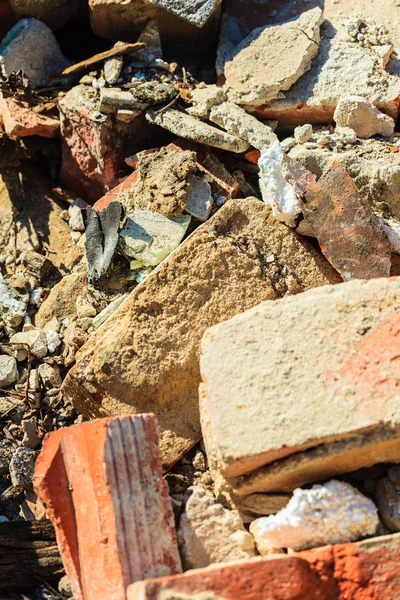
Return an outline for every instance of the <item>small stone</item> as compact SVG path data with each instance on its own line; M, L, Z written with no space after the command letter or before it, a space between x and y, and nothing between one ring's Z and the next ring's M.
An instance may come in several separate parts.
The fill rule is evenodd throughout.
M313 128L311 124L304 124L304 125L296 127L294 131L294 136L296 141L301 144L309 141L313 135Z
M226 94L223 88L216 85L207 85L201 87L199 86L193 89L191 93L191 97L193 104L187 110L188 113L193 116L207 119L210 111L213 107L220 104L226 100Z
M24 420L21 422L24 432L24 434L22 442L23 446L27 448L34 449L40 444L41 440L38 434L37 427L37 418L31 418L33 419Z
M275 515L257 519L250 524L250 531L255 538L258 550L264 550L266 546L282 548L290 548L296 551L332 544L337 544L359 540L364 537L369 537L375 534L379 521L376 507L372 501L364 496L349 484L332 480L323 485L314 485L310 490L295 489L289 504Z
M128 216L120 233L120 241L121 251L128 256L141 261L143 266L156 266L170 254L180 243L190 223L190 216L184 215L177 217L166 217L158 213L142 210L138 210Z
M57 331L53 330L49 330L46 335L47 344L48 350L50 353L54 353L59 346L61 345L61 341L57 332Z
M30 348L32 355L38 358L42 358L46 356L47 352L46 335L42 330L33 330L29 331L16 333L10 340L11 343L20 344L28 344ZM28 355L28 350L22 346L17 349L17 360L22 361L26 359Z
M60 372L58 366L48 364L43 362L38 368L38 373L39 379L46 389L60 388L62 382Z
M26 313L27 309L29 296L25 294L22 294L11 288L4 279L2 274L0 272L0 316L4 321L6 325L12 328L18 327L22 321Z
M357 136L361 138L369 138L376 134L380 134L384 137L389 137L393 134L395 126L394 120L387 115L381 112L370 102L366 99L360 96L341 96L334 113L334 119L337 125L341 127L348 127L354 130Z
M40 304L44 289L41 287L35 289L31 292L29 301L31 305L37 306Z
M79 295L76 301L76 305L77 317L81 319L87 317L95 317L97 313L96 314L96 310L90 302L83 296Z
M207 220L210 215L213 205L213 200L211 192L211 187L209 183L203 179L193 174L189 179L189 188L185 199L186 201L186 212L203 222Z
M72 594L70 582L67 575L65 575L59 580L58 585L58 591L64 596L68 598L72 597Z
M107 59L104 64L104 76L106 81L109 85L113 85L117 83L121 73L123 65L123 57L124 56L120 55Z
M77 204L73 203L68 209L69 217L69 225L73 231L81 232L85 231L85 226L83 221L82 210Z
M384 524L390 532L400 532L400 465L396 465L388 469L387 475L379 481L376 494L376 498L379 514Z
M197 471L205 471L206 469L206 461L203 453L199 450L197 450L195 455L192 461L193 468Z
M38 453L28 448L23 447L19 447L14 453L11 459L10 466L10 473L11 481L14 486L20 485L27 489L31 489L33 485L33 480L35 464Z
M17 362L15 358L11 356L5 355L0 355L0 388L5 388L9 387L13 383L19 380L19 375L17 366Z
M281 146L282 150L286 153L288 152L295 146L296 142L296 141L294 137L288 137L281 141Z
M180 546L183 565L184 569L189 569L205 567L213 563L249 558L255 555L254 542L250 535L245 529L237 512L228 510L216 501L213 495L200 487L191 487L187 490L185 510L181 516L180 524L178 530L178 542Z

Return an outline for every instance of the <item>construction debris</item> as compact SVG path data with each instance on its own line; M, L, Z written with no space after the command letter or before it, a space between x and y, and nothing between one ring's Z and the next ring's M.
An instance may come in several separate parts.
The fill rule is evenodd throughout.
M36 492L45 505L56 530L57 539L74 598L109 598L110 594L119 594L123 597L128 584L145 578L180 573L181 567L173 523L173 516L166 483L161 478L161 462L157 445L158 439L157 424L153 415L138 415L119 419L106 419L78 425L52 434L46 438L43 451L36 465L34 483Z
M264 554L269 546L273 548L291 548L297 551L315 547L355 541L375 534L379 522L376 505L348 484L333 480L323 485L315 485L309 490L295 489L289 502L278 514L263 518L257 519L250 524L250 531L254 535L259 553ZM318 513L318 520L314 518Z
M396 131L400 106L400 21L397 0L281 0L198 0L189 3L170 0L0 0L0 205L0 556L0 592L40 600L97 600L101 598L120 600L225 600L369 598L398 600L400 421L398 359L400 276L400 132ZM21 527L28 520L43 526Z

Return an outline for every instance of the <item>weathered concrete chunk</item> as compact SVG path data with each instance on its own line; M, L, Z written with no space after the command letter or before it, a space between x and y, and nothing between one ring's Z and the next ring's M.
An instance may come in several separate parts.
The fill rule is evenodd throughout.
M239 515L235 512L225 508L217 502L212 494L197 486L188 489L184 512L181 516L178 532L178 540L184 569L189 569L205 567L212 563L223 562L248 558L255 556L254 539L245 529Z
M48 85L51 76L69 66L70 61L63 56L53 33L45 24L35 18L27 18L19 21L10 31L2 41L0 47L0 68L6 77L12 72L22 69L34 88Z
M27 311L29 296L26 294L21 294L9 286L0 271L0 317L6 325L12 328L18 326L22 321Z
M201 437L198 408L199 356L201 337L206 328L266 300L339 280L334 271L318 252L273 218L268 208L260 201L250 198L244 200L227 202L217 213L190 236L141 284L131 294L82 349L77 364L70 372L64 384L63 391L87 417L143 412L150 409L157 413L161 429L161 449L165 465L171 465Z
M319 44L318 54L314 59L310 69L281 97L274 100L257 110L262 118L284 120L287 125L326 123L333 120L333 113L342 94L362 96L394 119L398 114L400 85L398 61L393 60L386 64L382 57L382 42L378 41L375 45L365 44L363 39L352 39L346 29L346 16L354 12L374 19L379 28L390 23L390 37L393 43L398 43L398 12L392 0L372 0L367 3L360 0L350 3L345 1L325 0L324 5L324 14L325 20L321 27L321 40Z
M347 172L340 164L334 162L312 189L308 191L304 199L301 203L305 220L312 228L320 244L322 251L329 261L342 276L345 281L354 278L366 279L389 276L391 265L391 243L379 219L372 211L368 204L358 191L357 187Z
M189 180L189 187L185 198L186 204L186 212L203 222L207 220L210 215L213 205L214 204L210 185L206 180L194 175L192 175Z
M287 555L241 561L223 565L214 565L205 569L196 569L179 576L163 578L136 583L128 587L127 600L159 600L189 598L203 600L236 600L241 597L250 600L272 600L276 598L288 600L335 600L349 598L364 600L371 598L390 600L397 600L400 583L398 564L400 557L400 534L373 538L355 543L335 545Z
M208 85L202 84L195 88L191 92L191 97L192 105L186 109L187 113L193 116L207 119L211 108L225 101L226 99L226 93L223 87L215 85Z
M6 388L19 379L19 375L17 367L17 363L15 358L11 356L5 355L0 355L0 388Z
M205 394L201 403L202 419L209 462L215 462L224 477L235 478L239 494L244 495L259 491L286 491L294 488L293 477L296 473L303 483L327 478L334 473L349 471L387 460L400 461L400 443L399 375L396 363L400 339L399 316L400 278L385 278L366 281L355 281L310 291L295 297L264 303L207 331L202 342L201 369ZM291 471L285 472L285 462L291 463ZM229 410L227 410L227 390L229 390ZM246 486L246 477L254 484ZM270 474L267 467L275 468Z
M10 136L21 137L36 135L43 137L50 138L55 137L58 133L60 128L60 124L59 120L35 113L31 108L27 102L19 101L13 98L5 98L0 91L0 118L2 119L5 132Z
M164 128L178 136L187 139L214 147L237 153L244 152L249 149L249 144L245 141L237 137L224 132L187 114L175 109L171 108L161 113L157 114L150 110L146 112L146 118L150 122Z
M46 507L48 515L54 526L65 569L70 581L73 595L78 600L125 598L125 588L134 581L179 573L181 568L176 540L172 509L166 483L162 478L157 423L154 415L143 414L119 419L104 419L77 425L49 434L45 439L43 449L37 461L34 480L35 491Z
M370 102L363 97L343 95L338 102L333 117L338 127L348 127L355 131L356 135L361 138L369 138L376 134L379 134L385 137L389 137L393 134L395 126L394 120L389 116L381 112Z
M250 526L250 532L254 535L258 549L262 555L268 547L291 548L297 551L320 546L356 541L364 537L369 537L375 534L379 521L376 507L374 503L349 484L334 480L322 485L315 485L309 490L296 489L289 503L277 514L254 520Z
M229 97L239 104L246 105L262 105L278 97L281 90L288 90L310 67L311 60L318 52L318 45L320 38L319 28L323 20L321 8L316 8L302 13L298 18L279 25L273 25L257 28L239 44L233 48L231 55L226 58L225 71L226 82L229 89Z
M260 121L240 107L230 102L224 102L211 109L210 116L210 120L225 129L231 134L245 140L254 147L262 151L271 146L274 142L279 141L277 137L269 126L260 122Z

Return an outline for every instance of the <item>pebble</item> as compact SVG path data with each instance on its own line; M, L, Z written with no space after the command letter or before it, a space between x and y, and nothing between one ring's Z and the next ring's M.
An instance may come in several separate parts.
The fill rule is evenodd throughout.
M58 367L45 363L43 363L37 368L40 382L44 385L45 388L49 390L55 388L59 388L62 382L60 372Z
M49 330L46 335L47 344L48 350L50 353L54 353L59 346L61 345L61 341L58 334L55 330Z
M311 124L304 124L304 125L296 127L294 131L294 136L296 141L301 144L307 142L312 138L313 134L313 128Z
M75 204L76 200L68 209L69 217L69 225L73 231L81 232L85 231L85 227L83 219L81 207Z
M40 444L41 440L38 434L37 429L37 421L35 417L31 419L23 420L21 424L23 428L24 434L23 438L22 443L25 448L35 449Z
M19 377L17 366L17 362L15 358L11 356L5 355L0 355L0 388L6 388L17 381L18 381Z
M47 352L46 335L42 330L32 330L15 333L10 340L10 343L29 344L32 355L38 358L42 358L46 356ZM17 360L22 361L26 359L28 355L28 350L23 347L17 348Z
M10 462L10 473L11 481L14 486L20 485L27 489L32 489L32 484L35 464L38 453L30 448L20 447L14 452Z

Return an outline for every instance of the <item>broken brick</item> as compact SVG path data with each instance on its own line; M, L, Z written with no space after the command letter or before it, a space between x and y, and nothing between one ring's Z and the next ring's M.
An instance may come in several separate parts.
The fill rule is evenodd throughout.
M334 162L312 189L307 192L305 198L301 203L306 223L312 228L319 242L322 251L329 261L342 276L345 281L354 278L366 279L389 276L391 265L391 245L387 235L380 221L358 190L356 185L347 172L339 163Z
M237 201L229 201L210 219L190 236L141 283L81 350L76 366L71 369L64 383L63 392L87 417L125 414L150 410L156 412L161 428L161 449L165 466L172 466L201 436L198 401L200 339L206 328L266 300L339 280L337 275L324 258L285 226L274 220L267 206L255 199L250 198Z
M329 546L288 555L282 555L237 562L221 565L213 565L204 569L196 569L174 577L168 577L135 583L127 588L127 600L159 600L190 597L197 598L209 597L236 600L240 598L248 600L328 600L348 599L361 600L398 600L398 592L400 584L400 573L398 567L400 556L400 534L396 534L373 538L359 542Z
M19 101L12 98L4 98L0 91L0 119L2 119L4 128L7 135L17 137L23 137L37 135L42 137L51 138L57 136L60 128L60 124L59 120L36 113L32 110L27 102Z
M113 598L125 598L125 589L130 583L147 578L179 573L181 568L175 534L173 515L166 482L162 478L157 425L154 415L144 414L119 419L111 418L84 423L51 433L45 439L44 446L36 464L34 483L35 491L44 504L56 530L57 541L75 600L97 600Z
M400 461L400 424L398 359L400 336L399 316L400 278L384 278L367 281L356 280L335 286L327 286L273 302L265 302L243 314L210 328L202 338L201 371L204 384L201 396L201 413L203 433L209 461L232 484L237 495L247 495L255 492L290 491L299 485L380 462Z

